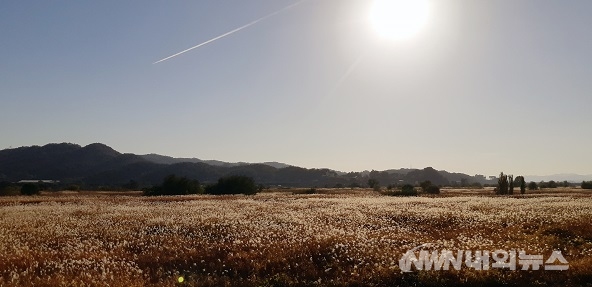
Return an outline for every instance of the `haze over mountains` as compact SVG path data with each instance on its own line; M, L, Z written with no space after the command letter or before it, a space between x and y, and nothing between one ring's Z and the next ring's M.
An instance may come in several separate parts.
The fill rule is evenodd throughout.
M328 169L309 169L276 162L254 163L231 163L213 160L203 160L195 158L176 158L154 154L143 155L123 154L103 144L97 143L84 146L68 143L60 143L0 150L0 181L41 180L58 180L63 183L73 183L85 186L117 186L136 180L142 187L160 183L165 176L172 174L198 180L205 183L214 182L222 176L238 174L252 177L259 183L266 185L274 185L302 187L365 186L369 178L377 179L383 187L389 184L414 183L429 180L438 185L445 185L453 183L494 183L481 176L471 176L466 174L438 171L430 167L422 169L395 169L382 171L341 172ZM561 181L566 180L579 181L592 179L592 176L582 176L566 174L547 177L526 176L526 181L552 180Z

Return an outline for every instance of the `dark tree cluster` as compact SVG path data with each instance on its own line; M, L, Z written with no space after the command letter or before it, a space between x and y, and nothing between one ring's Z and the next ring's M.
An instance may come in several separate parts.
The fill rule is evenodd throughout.
M440 192L440 188L437 186L432 184L432 182L428 180L427 180L419 184L423 192L430 194L439 194Z
M144 190L144 195L152 196L163 195L179 195L198 194L203 192L200 183L196 180L190 180L185 177L178 177L174 175L168 175L163 181L162 185L158 185L153 187L149 189Z
M220 195L235 194L239 194L252 195L257 193L258 189L252 177L234 175L220 178L216 184L210 185L206 187L205 192L208 194Z
M21 194L26 195L32 195L39 194L40 190L39 186L37 184L31 183L26 183L21 186Z
M508 180L508 176L501 172L499 177L498 180L498 185L496 191L497 194L503 195L508 194L509 189Z
M592 181L583 181L581 185L581 188L584 189L592 189Z
M504 195L508 194L509 195L513 195L515 186L519 186L521 194L525 194L526 186L525 180L523 176L517 176L515 179L513 175L507 175L501 172L498 179L498 184L495 190L496 194Z
M519 185L521 194L524 194L526 189L526 184L525 180L523 176L517 176L516 179L517 184Z
M406 184L401 187L401 190L399 190L392 192L388 193L388 195L397 196L417 196L418 194L413 185L409 184Z
M539 188L537 183L533 181L531 181L528 185L528 189L531 190L538 190L538 188Z
M549 188L557 188L558 186L557 182L556 182L552 180L551 181L545 182L546 181L541 181L538 185L540 189Z

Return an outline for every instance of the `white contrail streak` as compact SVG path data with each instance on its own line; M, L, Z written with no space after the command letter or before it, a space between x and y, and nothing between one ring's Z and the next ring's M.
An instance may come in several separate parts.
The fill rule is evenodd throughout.
M308 0L302 0L295 3L274 12L260 18L240 27L211 39L192 47L172 55L157 61L152 64L156 64L167 60L187 52L205 45L225 37L244 29L249 27L269 18L281 13L298 5Z
M354 62L353 62L342 76L337 82L333 89L331 91L329 95L333 95L334 94L338 91L345 81L354 71L357 67L362 61L366 53L362 52Z

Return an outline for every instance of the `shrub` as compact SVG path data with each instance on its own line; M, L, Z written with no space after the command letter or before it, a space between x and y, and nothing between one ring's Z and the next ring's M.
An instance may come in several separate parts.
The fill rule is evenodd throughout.
M241 194L252 195L257 193L257 187L254 181L251 177L243 176L238 176L234 175L236 176L231 176L220 178L216 184L212 185L206 187L206 193L211 194L217 195L232 194Z
M528 190L538 190L538 188L539 188L537 183L532 181L528 184Z
M439 194L440 192L440 188L438 186L432 185L430 186L426 189L426 191L427 193L432 194Z
M21 190L21 194L26 195L32 195L39 194L39 186L35 184L31 183L26 183L22 185Z
M421 181L420 186L423 192L427 192L427 190L431 185L432 187L432 185L431 181L427 180L422 182Z
M375 179L372 178L368 180L368 186L371 188L376 190L376 187L380 188L379 185L379 181Z
M437 186L432 184L431 181L427 180L425 181L420 183L420 186L422 190L424 193L435 194L439 194L440 192L440 188ZM409 187L406 188L409 189Z
M69 185L66 189L66 190L71 191L80 191L81 187L78 185Z
M7 181L4 181L0 182L0 196L17 195L20 193L20 189L18 187Z
M581 188L584 189L592 189L592 181L583 181L581 185Z
M413 186L409 184L405 184L401 189L400 191L396 191L391 193L389 193L389 195L396 196L417 196L418 194L414 187Z
M406 184L402 186L401 191L404 193L411 193L415 192L415 191L414 187L410 184Z
M163 195L177 195L198 194L203 192L200 183L196 180L190 180L184 177L178 177L174 175L170 175L165 177L162 185L154 187L150 189L144 190L144 195L150 196Z

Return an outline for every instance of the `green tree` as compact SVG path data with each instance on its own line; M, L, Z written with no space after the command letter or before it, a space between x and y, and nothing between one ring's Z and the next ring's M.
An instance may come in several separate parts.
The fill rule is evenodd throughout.
M517 176L516 179L520 187L520 190L521 194L524 194L526 189L526 184L525 180L523 176Z
M185 177L178 177L174 175L170 175L164 178L162 185L156 186L150 189L144 190L144 195L152 196L159 195L180 195L195 194L202 193L203 191L200 184L197 180L190 180Z
M377 186L379 186L379 181L373 178L369 178L371 179L368 179L368 185L369 187L374 189Z
M403 185L401 190L403 195L415 195L418 193L414 190L416 189L410 184L406 184L404 185Z
M499 176L498 181L497 194L499 194L503 195L508 194L508 186L509 188L508 181L508 176L501 172Z
M514 187L514 176L512 175L508 175L509 190L508 194L513 195Z
M466 178L461 178L461 179L460 183L461 187L468 187L469 185L469 180Z
M427 180L422 182L421 181L420 186L423 192L427 192L428 189L431 185L432 187L432 182L429 180Z
M39 186L36 184L30 183L26 183L22 185L20 192L24 195L32 195L39 194Z
M392 193L390 193L390 195L399 196L417 196L418 194L413 185L410 184L406 184L402 186L400 191L396 191Z
M539 188L537 183L533 181L531 181L528 185L528 189L531 190L538 190L538 188Z
M0 181L0 196L11 195L15 195L19 193L20 191L19 189L10 182L6 181Z
M439 187L434 185L429 185L431 186L427 187L426 192L430 194L438 194L440 193L440 189Z
M206 193L211 194L217 195L232 194L241 194L252 195L257 193L257 186L254 181L252 177L234 175L234 176L223 177L219 179L217 183L206 187Z
M592 181L583 181L581 185L581 188L584 189L592 189Z

